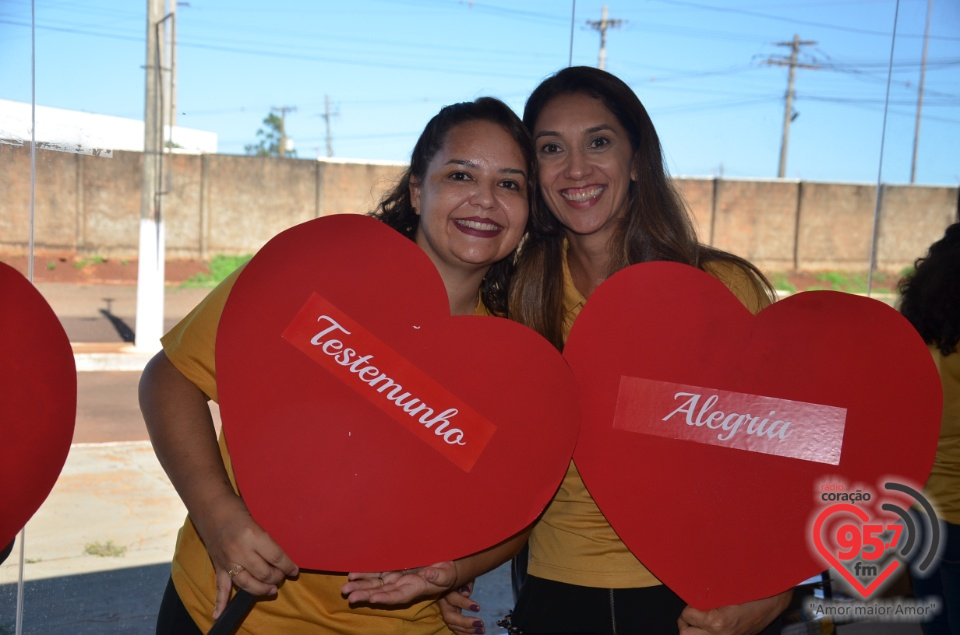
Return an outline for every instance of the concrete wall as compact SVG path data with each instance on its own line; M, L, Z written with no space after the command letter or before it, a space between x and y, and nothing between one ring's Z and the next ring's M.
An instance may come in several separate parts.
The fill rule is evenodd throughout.
M171 155L165 160L163 208L168 258L209 258L216 254L251 254L284 228L322 215L368 212L395 182L404 167L396 164L302 160L226 155ZM731 180L681 177L675 183L687 202L702 241L745 257L766 271L823 270L865 271L870 261L877 189L874 185L773 180ZM135 152L115 152L112 158L43 151L36 153L35 252L134 259L138 248L142 154ZM897 272L908 266L958 218L958 187L885 186L881 190L877 251L878 270ZM0 144L0 255L26 254L29 234L30 149Z
M783 271L795 268L794 246L796 241L799 183L791 181L739 181L717 180L713 216L713 234L711 244L721 249L743 256L761 268L773 271Z

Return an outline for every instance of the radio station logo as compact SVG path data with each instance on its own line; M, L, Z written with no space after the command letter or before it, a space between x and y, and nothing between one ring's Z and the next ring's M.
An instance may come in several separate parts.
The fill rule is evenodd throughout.
M909 497L922 511L916 509L913 515L897 504L879 501L870 491L862 489L851 491L841 482L823 483L818 490L819 499L827 505L817 512L812 524L812 546L826 564L833 568L864 600L873 597L891 581L907 570L909 563L913 563L916 573L922 576L936 560L941 551L941 528L932 505L917 489L901 483L889 481L883 484L883 489ZM915 518L919 519L923 526L918 528Z

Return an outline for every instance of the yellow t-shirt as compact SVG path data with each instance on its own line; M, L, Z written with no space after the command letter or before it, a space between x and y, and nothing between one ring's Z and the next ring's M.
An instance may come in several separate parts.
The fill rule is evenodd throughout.
M417 635L450 634L449 630L443 622L435 598L392 609L377 609L366 607L351 607L339 592L346 579L345 575L301 571L298 579L284 581L276 598L258 602L242 624L238 632L252 634L288 634L311 633L339 634L378 633ZM187 316L161 339L165 353L176 368L213 400L217 401L215 362L215 344L218 325L227 298L239 273L239 268L215 289ZM179 534L172 567L172 578L178 594L192 618L205 633L212 626L216 587L213 564L189 516ZM225 440L222 433L219 439L221 456L232 484L237 489ZM477 310L477 315L489 315L482 303Z
M558 491L533 530L530 538L528 573L541 578L588 587L611 588L642 588L662 584L627 548L610 525L585 487L575 464L572 460ZM729 263L718 262L706 265L707 271L723 282L751 312L756 313L771 302L766 295L741 268ZM564 341L586 300L573 284L565 256L563 263L564 288L563 305L565 311L563 333Z
M935 461L924 491L937 505L940 518L952 524L960 524L960 350L945 356L934 346L929 347L939 370L943 391L943 410L940 436Z

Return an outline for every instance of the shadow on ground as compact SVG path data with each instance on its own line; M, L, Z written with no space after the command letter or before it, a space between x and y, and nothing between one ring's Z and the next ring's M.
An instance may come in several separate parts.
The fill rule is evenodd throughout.
M101 307L100 312L111 324L123 342L130 343L135 343L135 334L132 328L122 319L114 315L109 308L105 309ZM111 299L105 298L109 305Z
M156 616L164 589L170 574L170 564L162 564L120 569L102 572L25 582L24 589L23 633L43 633L47 635L146 635L155 633ZM17 584L0 584L0 635L12 635L15 631L17 603Z
M170 564L152 565L26 582L24 586L24 607L23 630L24 634L39 633L51 635L151 635L155 632L156 616L170 572ZM505 565L479 579L474 597L484 609L480 616L487 621L487 633L504 633L494 625L512 606L509 578L509 565ZM17 584L0 584L0 635L13 635L15 628L17 597Z

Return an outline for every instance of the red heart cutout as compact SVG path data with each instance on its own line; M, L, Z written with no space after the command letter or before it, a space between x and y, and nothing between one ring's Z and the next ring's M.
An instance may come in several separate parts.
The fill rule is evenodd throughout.
M834 555L832 547L823 542L823 528L828 519L835 514L852 514L860 520L859 525L869 522L871 518L866 512L851 504L836 504L824 509L819 515L814 523L813 538L814 544L817 550L834 568L865 599L871 595L900 567L901 562L895 558L890 560L876 576L869 585L865 585Z
M69 452L76 418L77 386L75 362L69 341L60 322L41 294L24 276L8 265L0 263L0 364L0 402L3 406L2 430L4 439L0 445L0 549L8 544L39 508L55 484Z
M928 351L910 324L897 311L873 299L822 290L793 295L752 316L719 280L690 266L659 262L632 266L610 277L592 295L574 325L564 352L578 382L584 419L574 459L591 494L624 543L661 580L691 605L705 610L778 594L824 569L808 548L809 521L821 501L815 488L827 478L872 485L888 474L923 483L930 470L936 449L942 400L938 375ZM767 414L782 408L790 415L779 422ZM656 404L645 400L652 394L660 396Z
M560 355L533 331L502 318L450 315L446 292L434 265L415 244L374 219L345 214L310 221L277 235L247 265L229 296L219 328L216 357L221 415L238 485L253 516L302 568L336 571L375 571L415 567L469 555L506 539L533 521L548 503L563 476L575 445L579 416L573 376ZM404 386L410 394L383 390L370 366ZM392 393L405 407L383 398ZM432 414L411 405L431 405Z

